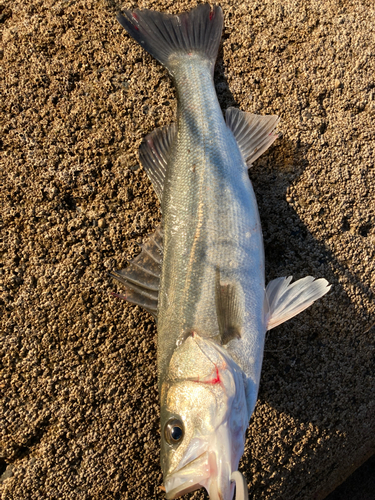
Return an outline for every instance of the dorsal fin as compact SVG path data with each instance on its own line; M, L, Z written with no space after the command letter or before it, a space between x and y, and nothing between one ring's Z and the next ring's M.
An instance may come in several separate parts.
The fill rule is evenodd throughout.
M231 107L226 110L226 122L233 134L237 142L244 159L249 167L277 139L278 135L274 131L279 121L279 117L275 115L257 115L241 111L241 110Z
M222 284L220 276L220 270L216 269L215 297L216 309L220 336L222 345L226 345L231 340L235 338L239 339L241 337L241 333L243 314L243 301L241 297L239 288L232 283Z
M127 268L110 273L112 277L121 282L125 287L126 294L117 296L126 300L131 303L137 304L145 309L156 318L160 277L163 254L163 232L160 225L146 243L142 247L141 253L131 261Z
M284 278L278 278L272 281L267 285L266 292L266 303L267 329L269 330L279 325L297 315L311 305L318 299L325 295L329 291L331 287L325 278L315 279L310 276L306 277L298 280L290 285L292 277Z
M175 123L155 130L144 138L139 149L139 155L141 163L153 185L160 202L162 201L162 197L164 185L164 180L170 153L171 146L176 135L177 127Z

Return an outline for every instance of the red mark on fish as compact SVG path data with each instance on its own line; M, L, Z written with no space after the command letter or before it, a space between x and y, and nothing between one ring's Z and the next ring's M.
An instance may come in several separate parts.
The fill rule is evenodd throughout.
M132 14L133 19L138 22L138 17L136 13L134 11ZM134 28L138 31L139 31L139 28L134 24L133 23Z
M122 294L118 294L114 292L110 292L110 295L115 296L113 297L119 298L125 300L127 300L127 296Z
M199 383L213 385L219 384L221 383L221 379L218 367L215 365L215 377L209 380L200 380L200 379L199 375L197 380L194 380L194 382Z
M213 385L214 385L221 382L219 370L217 366L215 364L216 373L216 377L212 379L213 380L206 382Z

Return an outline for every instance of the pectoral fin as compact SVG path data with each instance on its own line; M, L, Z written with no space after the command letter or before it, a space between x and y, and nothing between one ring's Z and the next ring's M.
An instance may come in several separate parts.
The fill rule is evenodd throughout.
M231 107L226 110L226 119L227 125L231 130L237 142L243 157L249 168L253 162L267 150L279 136L274 131L279 121L279 117L274 115L257 115L241 111L241 110Z
M308 276L297 281L290 285L292 277L284 278L279 278L271 281L266 288L266 313L268 318L267 329L269 330L279 325L297 315L311 305L318 299L325 295L331 288L326 279L322 278L315 280L312 276Z
M222 345L226 345L231 340L235 338L239 339L241 336L241 332L243 313L243 302L240 288L233 283L223 284L220 280L220 271L216 270L216 279L215 296L216 308L219 330Z
M157 313L158 294L163 253L163 233L160 225L148 241L142 247L141 253L124 269L110 273L112 277L121 282L125 288L125 295L118 295L131 303L139 305L156 317Z

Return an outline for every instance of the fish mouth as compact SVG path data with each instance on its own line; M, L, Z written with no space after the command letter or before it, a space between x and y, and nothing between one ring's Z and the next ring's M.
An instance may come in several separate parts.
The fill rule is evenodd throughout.
M207 451L200 455L194 460L188 463L188 464L167 476L164 482L164 486L166 490L166 499L170 500L175 499L185 494L201 488L205 486L210 475L209 456Z

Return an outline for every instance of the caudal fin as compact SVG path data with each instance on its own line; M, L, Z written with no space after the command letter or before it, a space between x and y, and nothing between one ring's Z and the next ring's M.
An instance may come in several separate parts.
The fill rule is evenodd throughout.
M178 15L172 15L150 10L123 11L117 15L117 19L130 35L148 52L167 68L173 76L173 70L170 56L187 55L198 53L206 56L212 64L212 71L216 59L221 37L223 22L223 17L221 7L215 6L211 9L210 4L201 4L189 12L185 12Z

